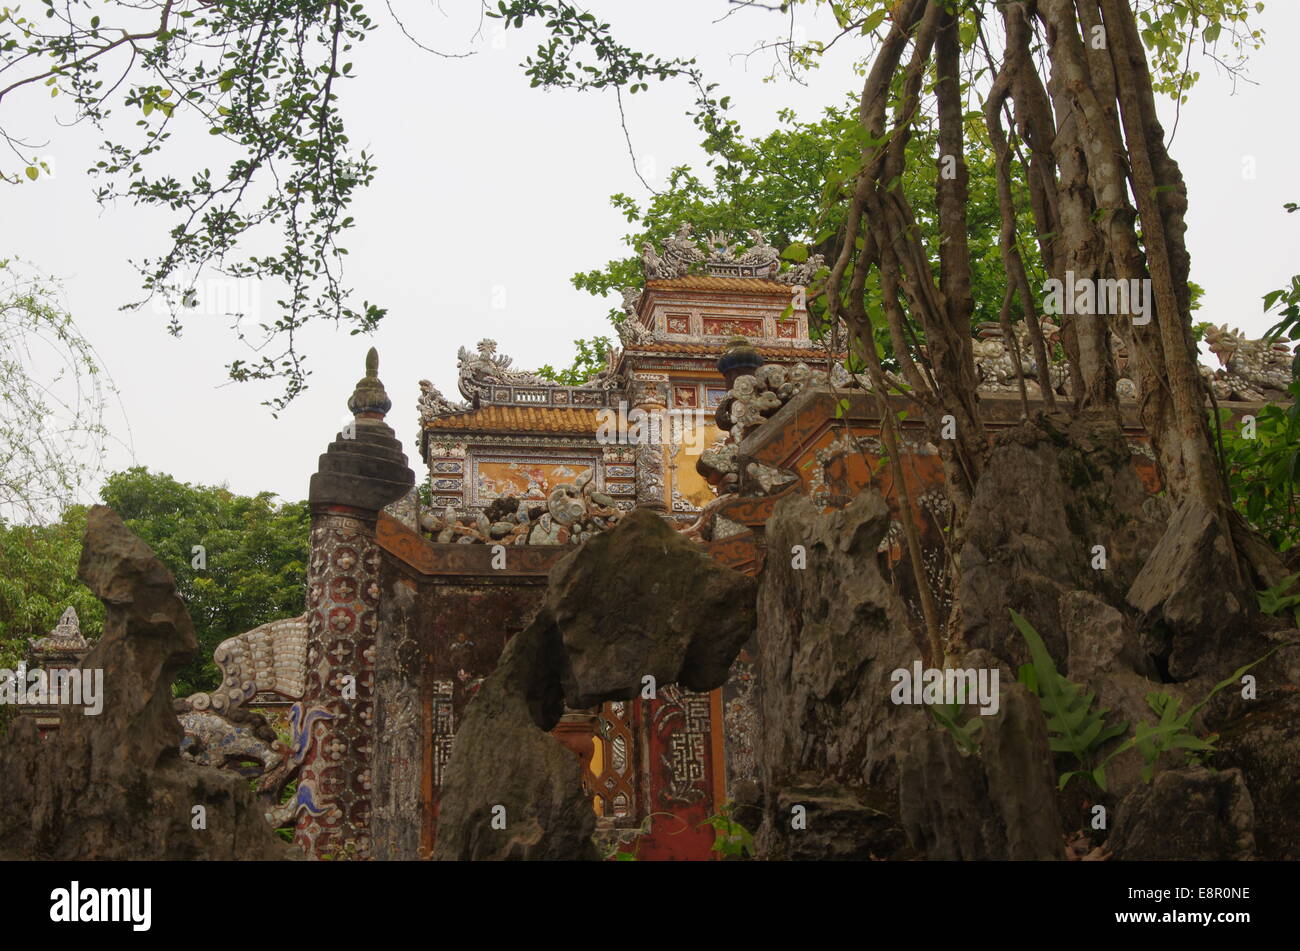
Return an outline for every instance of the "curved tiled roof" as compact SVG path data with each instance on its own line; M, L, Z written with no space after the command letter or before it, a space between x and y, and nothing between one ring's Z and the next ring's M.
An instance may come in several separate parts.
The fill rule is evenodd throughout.
M488 405L475 410L433 418L425 423L426 431L511 432L575 434L595 436L598 427L597 410L589 408L567 408L503 405Z
M646 342L625 347L624 353L651 354L672 354L676 353L720 356L725 348L723 343L712 344L679 342ZM819 348L806 348L774 346L758 346L754 348L764 357L792 357L805 359L824 360L828 359L827 351Z
M645 287L649 290L690 290L719 291L783 296L789 298L793 292L793 287L779 282L758 278L722 277L707 275L690 275L680 278L647 281Z

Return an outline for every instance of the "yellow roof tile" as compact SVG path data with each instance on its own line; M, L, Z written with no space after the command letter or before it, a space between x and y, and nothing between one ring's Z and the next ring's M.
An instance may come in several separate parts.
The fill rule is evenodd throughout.
M666 341L641 343L625 347L625 353L676 353L710 355L721 355L726 345L722 343L710 344ZM825 350L813 348L759 346L755 348L763 357L795 357L803 359L826 360L828 355Z
M703 290L712 291L745 292L768 295L792 296L793 290L791 286L779 282L758 278L720 277L708 275L690 275L680 278L660 280L648 280L645 288L655 290Z
M597 410L590 408L562 408L527 406L488 405L476 410L435 418L424 425L427 431L521 432L534 433L595 434L598 427Z

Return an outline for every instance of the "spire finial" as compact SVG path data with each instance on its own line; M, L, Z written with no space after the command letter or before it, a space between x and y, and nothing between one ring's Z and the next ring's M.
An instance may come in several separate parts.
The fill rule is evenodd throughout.
M382 419L391 408L391 402L381 381L378 376L379 359L377 349L371 346L365 358L366 374L357 384L347 404L350 411L357 417Z

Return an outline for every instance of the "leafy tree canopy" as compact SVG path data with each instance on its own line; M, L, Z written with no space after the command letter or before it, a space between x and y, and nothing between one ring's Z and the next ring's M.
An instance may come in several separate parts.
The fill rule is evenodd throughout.
M103 419L113 389L87 340L80 334L63 303L59 283L21 261L0 258L0 517L35 522L50 514L58 503L74 498L87 481L100 473L99 464L109 435Z
M180 672L174 689L178 696L217 687L220 673L212 662L212 651L225 639L271 620L299 615L304 609L310 518L307 502L277 502L272 492L243 497L223 487L183 484L170 476L138 467L110 475L100 496L146 542L173 573L193 620L199 645L198 657ZM27 652L27 639L47 634L69 604L77 609L85 636L92 640L102 631L103 607L76 578L87 514L84 506L69 507L58 522L46 526L0 525L0 666L11 666ZM194 548L202 545L202 560Z
M225 639L271 620L299 615L304 610L306 569L309 558L309 510L306 501L278 503L269 491L245 497L222 487L193 485L137 467L110 476L101 496L176 575L178 590L189 609L200 645L198 658L179 674L176 688L178 695L215 687L220 681L211 653ZM195 547L202 546L201 561Z
M573 285L602 299L626 286L638 286L643 282L638 249L647 241L658 247L684 221L692 222L701 236L715 230L731 236L756 228L789 258L801 260L816 252L833 260L849 194L862 156L862 134L855 103L825 109L817 119L802 120L788 108L778 113L779 126L765 136L750 137L726 114L731 100L725 97L710 101L694 118L703 135L702 147L709 156L705 172L684 165L671 170L666 188L642 202L621 192L610 198L634 230L621 237L629 255L573 276ZM972 322L998 321L1005 285L998 243L999 216L993 158L982 128L972 123L972 143L967 157L970 179L970 234L975 305ZM914 199L918 221L933 259L937 257L939 234L933 206L922 198L940 172L935 162L936 134L931 123L923 121L908 150L917 158L906 169L902 186ZM572 369L590 373L601 368L590 356L599 350L595 339L574 341L580 352ZM1025 241L1020 248L1030 272L1043 278L1037 246ZM1021 177L1012 182L1020 202L1023 233L1033 226ZM608 313L615 326L626 316L616 307ZM878 339L883 352L892 349L886 333ZM878 308L879 284L868 286ZM1013 320L1021 316L1018 306L1012 306ZM814 317L823 311L814 301ZM922 328L912 327L920 339Z
M76 577L86 519L86 507L74 506L65 510L61 519L48 525L0 524L0 667L12 669L27 655L29 639L43 636L52 630L68 606L75 608L80 619L82 632L89 639L96 638L102 629L103 606Z
M0 180L20 186L47 173L35 146L6 105L48 92L50 107L62 123L88 122L110 130L101 157L89 169L102 183L95 194L105 204L121 199L166 211L172 218L158 253L137 262L147 299L161 294L171 310L170 332L178 334L203 274L216 272L237 280L271 283L281 291L274 316L260 320L241 312L231 313L237 333L258 355L226 364L233 380L279 379L285 390L268 404L280 410L305 387L309 371L295 337L310 320L329 317L357 333L372 331L387 311L377 303L354 303L343 272L352 199L375 175L374 157L351 143L344 124L343 89L354 74L349 55L380 26L371 16L375 3L316 0L31 0L0 7ZM649 82L677 78L691 83L704 116L723 108L694 60L638 50L617 40L610 25L573 3L538 0L484 1L483 9L513 29L542 24L545 38L521 66L532 85L607 90L620 98L648 89ZM1198 77L1188 55L1198 44L1234 76L1263 36L1247 19L1264 5L1256 0L1131 0L1152 65L1153 89L1182 101ZM899 7L898 0L735 0L719 9L791 12L797 7L826 7L835 23L827 35L798 40L784 17L772 17L776 60L791 76L818 65L824 52L845 37L874 36L874 50ZM974 50L984 20L997 15L999 3L968 1L952 5L961 17L963 50ZM173 137L196 131L212 136L215 151L198 162L174 162ZM280 247L258 254L248 240L269 229L280 231ZM394 26L426 52L450 56L416 41L388 2L383 5ZM122 136L107 120L122 113L134 118L134 133ZM963 64L970 77L987 68L980 56Z

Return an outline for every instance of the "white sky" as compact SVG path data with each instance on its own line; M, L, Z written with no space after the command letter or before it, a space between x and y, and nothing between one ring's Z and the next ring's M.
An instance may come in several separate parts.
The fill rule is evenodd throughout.
M342 85L342 105L352 144L375 152L380 174L354 205L347 276L356 298L385 305L390 313L372 339L322 324L301 339L314 373L309 388L278 420L260 402L278 393L278 384L226 384L224 365L244 353L222 316L192 316L180 340L165 333L166 317L152 311L119 312L118 306L138 298L139 280L129 261L160 252L170 217L124 205L101 210L86 172L103 137L90 127L60 128L47 121L51 101L41 91L5 104L8 128L47 138L54 176L0 191L0 256L16 255L63 279L71 312L119 387L122 405L107 421L135 450L115 449L108 471L136 463L188 480L303 499L318 457L345 418L345 403L372 342L381 352L380 374L395 405L389 418L419 476L414 440L419 379L429 378L454 400L456 348L492 336L520 368L569 363L574 338L609 332L606 303L574 290L568 278L626 253L619 239L629 228L607 199L615 192L646 197L633 174L612 94L531 90L517 64L537 45L540 29L503 32L490 20L476 41L478 0L441 0L441 5L396 3L413 35L442 50L477 52L467 59L446 60L421 52L403 37L381 3L372 6L380 27L352 56L359 78ZM1258 20L1269 41L1250 63L1250 84L1231 85L1207 59L1192 64L1204 74L1182 114L1172 150L1188 182L1192 276L1207 290L1198 319L1239 326L1256 335L1274 321L1261 314L1261 296L1300 269L1300 216L1287 216L1281 204L1300 199L1295 177L1297 60L1292 38L1300 32L1300 2L1272 0ZM781 29L780 16L748 9L719 22L729 8L725 0L591 1L589 7L630 43L666 56L695 56L750 136L768 132L784 106L807 118L861 85L851 66L863 47L837 46L806 86L765 82L771 55L739 56ZM630 133L643 170L653 182L677 164L703 165L696 129L686 115L694 96L683 81L626 98ZM189 163L221 164L202 135L173 143ZM808 24L809 36L829 36L825 16ZM1247 156L1254 158L1255 178L1242 173ZM266 292L261 317L269 318L273 293Z

